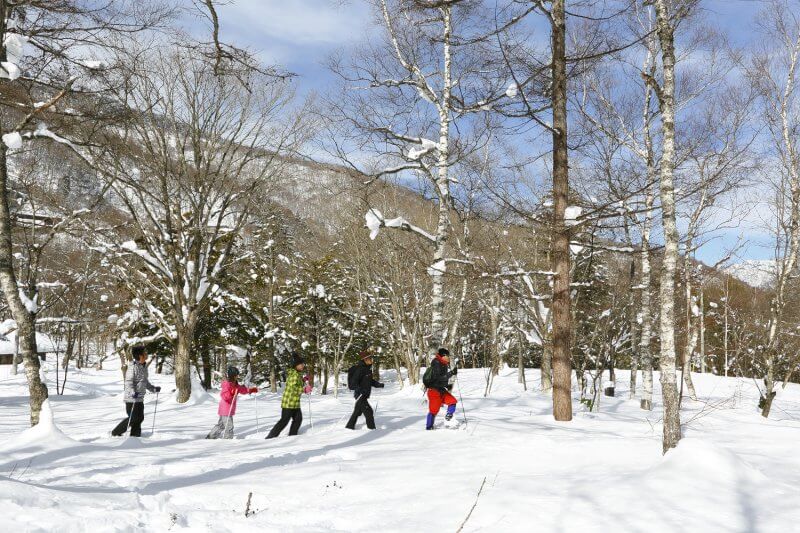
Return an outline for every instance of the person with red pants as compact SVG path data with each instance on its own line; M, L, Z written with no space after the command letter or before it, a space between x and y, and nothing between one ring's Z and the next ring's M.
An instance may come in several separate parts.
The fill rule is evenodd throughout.
M452 386L449 382L450 378L457 374L457 368L449 370L450 359L448 349L441 347L437 352L431 363L429 371L426 371L427 379L424 379L424 384L427 388L427 393L429 404L429 412L427 416L426 426L426 430L432 430L433 428L435 419L443 403L447 405L447 409L445 419L449 421L454 415L456 408L457 400L450 392Z

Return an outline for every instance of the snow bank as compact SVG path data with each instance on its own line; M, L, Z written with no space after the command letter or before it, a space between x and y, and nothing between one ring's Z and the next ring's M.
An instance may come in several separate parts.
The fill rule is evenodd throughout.
M215 399L212 395L205 391L195 368L193 366L190 370L191 382L191 393L187 402L181 404L177 402L178 394L177 389L172 395L170 402L178 405L187 406L191 406L215 401Z
M19 434L0 445L0 449L7 453L12 451L33 446L39 446L49 448L71 446L76 442L61 431L55 423L54 418L49 399L43 403L40 415L40 420L37 425L25 430Z
M715 485L721 486L730 485L735 486L744 482L760 483L768 480L766 476L750 465L729 449L718 446L709 441L697 438L684 437L676 448L665 455L663 461L650 472L651 480L660 478L665 481L669 478L674 478L677 472L685 472L686 479L699 478L705 480L712 480Z

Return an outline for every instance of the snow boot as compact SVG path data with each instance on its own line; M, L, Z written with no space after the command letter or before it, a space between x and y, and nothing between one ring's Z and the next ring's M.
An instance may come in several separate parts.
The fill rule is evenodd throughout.
M430 430L434 429L434 423L435 417L436 415L429 413L428 412L426 423L426 430Z
M452 404L448 406L445 418L446 421L450 421L453 417L456 409L456 404Z

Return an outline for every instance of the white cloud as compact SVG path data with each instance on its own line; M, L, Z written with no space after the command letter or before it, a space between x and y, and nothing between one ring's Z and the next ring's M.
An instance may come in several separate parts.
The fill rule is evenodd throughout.
M345 43L361 38L369 22L369 14L362 2L340 2L333 0L238 0L219 9L224 34L237 40L240 32L245 33L244 37L248 42L258 38L262 45L273 39L292 42L300 45L329 44Z

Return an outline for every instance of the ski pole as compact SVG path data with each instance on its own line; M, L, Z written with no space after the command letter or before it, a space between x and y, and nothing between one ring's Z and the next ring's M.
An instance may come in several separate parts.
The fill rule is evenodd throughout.
M458 379L458 375L456 372L456 382L458 389L459 401L460 405L461 403L463 416L464 416L465 426L469 424L468 423L465 409L462 396L461 394L459 378ZM456 366L458 362L458 359L456 359Z
M158 404L159 394L160 391L156 391L156 400L154 408L154 412L153 421L151 432L151 437L153 436L154 432L155 424L157 409Z
M309 416L311 425L311 429L313 432L314 428L313 417L312 411L311 400L310 394L308 394L308 398Z
M134 401L133 400L131 407L131 411L128 417L128 420L125 432L129 431L131 424L132 417L134 410L136 402Z
M345 414L341 416L338 420L332 427L334 427L338 426L341 422L343 420L348 416L346 412ZM363 394L359 394L355 399L355 403L357 404L360 399L362 398Z
M256 422L257 427L256 434L256 435L259 433L260 429L259 422L258 407L257 396L257 392L254 397L255 404Z

